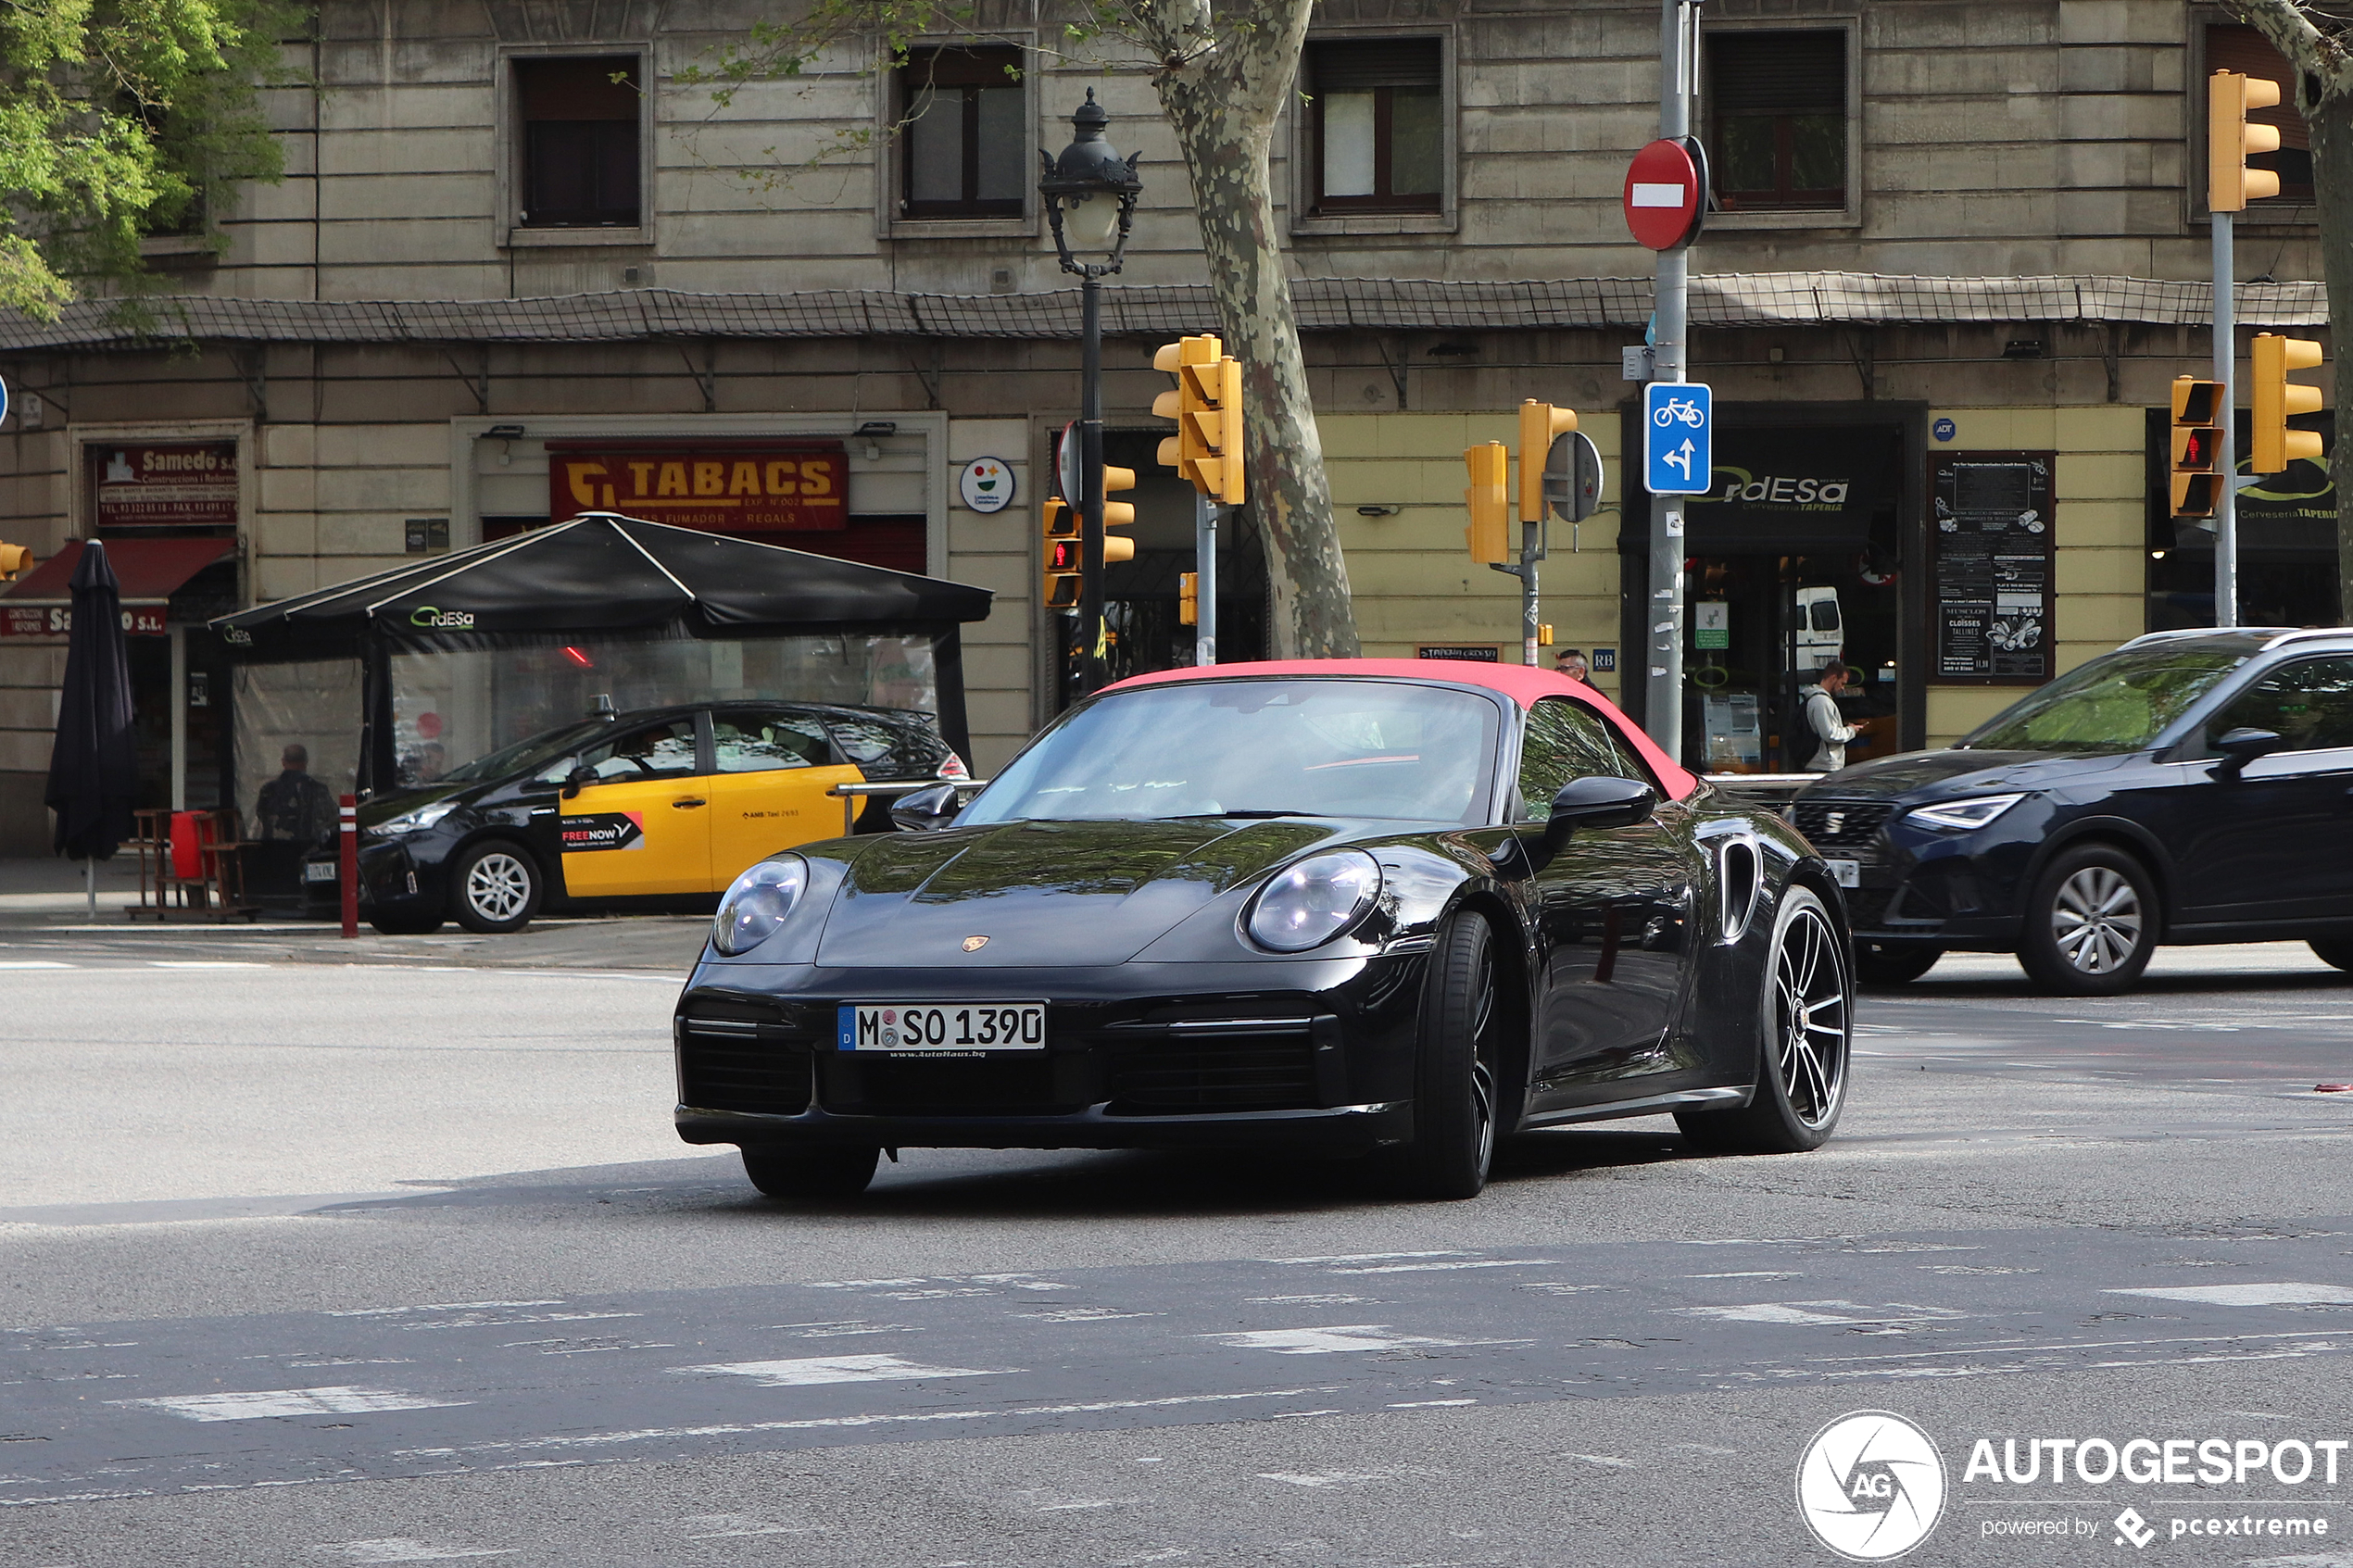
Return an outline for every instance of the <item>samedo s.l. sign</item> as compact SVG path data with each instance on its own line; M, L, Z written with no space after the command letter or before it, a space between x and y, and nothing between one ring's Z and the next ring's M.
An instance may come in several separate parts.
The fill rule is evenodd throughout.
M585 512L616 512L651 521L729 534L840 531L847 527L847 458L839 441L781 440L743 442L552 442L548 444L550 518L559 522Z

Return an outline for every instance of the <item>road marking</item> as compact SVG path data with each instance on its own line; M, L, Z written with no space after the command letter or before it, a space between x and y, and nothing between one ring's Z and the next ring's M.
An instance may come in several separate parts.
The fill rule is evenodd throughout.
M169 970L250 970L269 968L268 964L254 961L235 960L148 960L149 967Z
M1021 1369L983 1370L924 1365L889 1354L858 1355L706 1364L665 1369L673 1374L691 1375L722 1374L750 1378L766 1386L793 1386L870 1381L883 1381L1002 1374Z
M488 1300L367 1309L328 1311L322 1315L358 1318L398 1316L410 1313L469 1311L556 1306L567 1304L562 1298L526 1300Z
M1263 1260L1269 1262L1285 1265L1324 1265L1352 1263L1371 1263L1407 1260L1457 1258L1466 1256L1458 1250L1426 1250L1422 1251L1280 1258Z
M1333 1274L1349 1275L1427 1272L1441 1272L1511 1267L1556 1266L1557 1260L1525 1258L1492 1260L1466 1260L1443 1261L1395 1262L1350 1267L1334 1267L1327 1270Z
M1882 1309L1843 1300L1812 1301L1710 1306L1665 1309L1667 1312L1720 1321L1793 1325L1819 1325L1850 1327L1867 1324L1906 1323L1959 1318L1968 1315L1956 1311L1895 1303Z
M396 1411L455 1407L473 1402L415 1396L394 1390L340 1386L297 1389L231 1392L198 1395L108 1400L111 1405L154 1408L197 1422L213 1423L324 1414L369 1413Z
M1524 1343L1528 1341L1468 1341L1399 1334L1384 1324L1361 1324L1294 1329L1281 1329L1202 1335L1197 1337L1217 1340L1234 1348L1261 1350L1285 1354L1321 1354L1373 1351L1415 1347L1455 1348L1472 1344Z
M61 970L75 967L67 963L54 960L0 960L0 970Z
M309 1549L314 1553L340 1555L346 1562L373 1564L453 1560L512 1554L517 1549L476 1549L437 1548L413 1537L387 1537L316 1545Z
M2231 1306L2353 1305L2353 1288L2332 1285L2285 1282L2282 1283L2252 1283L2193 1286L2115 1288L2103 1293L2133 1295L2165 1299Z
M1365 1484L1389 1479L1389 1472L1357 1472L1342 1470L1306 1473L1258 1472L1258 1477L1307 1488L1321 1489Z

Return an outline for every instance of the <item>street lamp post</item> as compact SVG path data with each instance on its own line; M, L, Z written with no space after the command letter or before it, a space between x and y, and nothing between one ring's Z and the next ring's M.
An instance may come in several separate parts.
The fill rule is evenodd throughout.
M1123 160L1103 136L1110 119L1089 88L1084 104L1071 116L1076 137L1058 157L1040 152L1044 167L1039 187L1063 270L1081 279L1083 318L1082 406L1078 430L1082 457L1082 495L1075 498L1082 520L1080 625L1084 655L1083 686L1089 693L1102 684L1106 641L1103 607L1104 496L1101 369L1100 279L1120 271L1140 187L1136 169L1140 155ZM1065 219L1099 196L1114 200L1116 208L1101 237L1112 244L1106 260L1087 262L1076 257L1065 232Z

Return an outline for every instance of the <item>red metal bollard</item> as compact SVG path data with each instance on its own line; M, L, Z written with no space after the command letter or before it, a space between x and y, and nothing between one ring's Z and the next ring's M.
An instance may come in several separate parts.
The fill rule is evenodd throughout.
M359 898L357 844L357 797L346 795L339 797L340 835L339 877L343 938L353 938L357 936Z

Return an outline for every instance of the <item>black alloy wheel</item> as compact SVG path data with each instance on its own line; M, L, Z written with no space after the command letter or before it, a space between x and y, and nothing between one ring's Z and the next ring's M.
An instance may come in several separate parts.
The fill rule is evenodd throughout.
M1415 1137L1398 1156L1401 1183L1411 1196L1442 1201L1476 1198L1487 1183L1498 1132L1502 1037L1511 1012L1503 1003L1491 929L1484 918L1466 912L1450 921L1432 951L1425 985L1414 1102Z
M437 931L444 922L440 914L409 914L394 915L371 915L369 922L377 933L387 935L420 935Z
M876 1170L880 1150L875 1145L782 1149L749 1147L740 1149L747 1176L762 1196L779 1199L850 1198L864 1192Z
M1850 1054L1854 992L1846 943L1816 893L1793 883L1781 894L1761 988L1758 1022L1762 1038L1758 1079L1749 1105L1737 1110L1677 1112L1677 1122L1689 1143L1710 1153L1795 1153L1818 1148L1831 1135L1844 1106Z
M472 846L459 856L451 869L450 911L459 925L472 932L487 935L510 934L522 929L538 910L545 885L537 864L529 852L508 841L492 839Z
M1894 944L1865 941L1856 943L1856 966L1857 979L1864 985L1892 986L1908 984L1925 974L1943 955L1944 949L1931 946L1904 943Z
M2317 957L2340 971L2353 972L2353 939L2342 938L2315 938L2309 940L2308 945Z
M2020 960L2031 977L2046 991L2066 995L2115 995L2130 989L2145 968L2155 949L2158 908L2151 877L2140 861L2122 848L2093 843L2060 852L2038 879L2024 911Z

